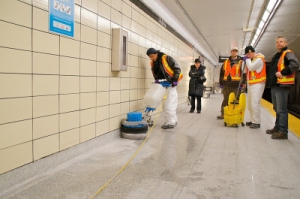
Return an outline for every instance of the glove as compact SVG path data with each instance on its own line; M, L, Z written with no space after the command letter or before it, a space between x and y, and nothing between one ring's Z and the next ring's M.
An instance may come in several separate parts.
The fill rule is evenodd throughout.
M244 63L245 62L247 61L245 60L250 58L246 56L243 57L243 58Z
M221 88L222 88L225 86L223 85L218 86Z
M179 85L178 84L178 82L172 82L172 87Z
M157 79L155 79L155 83L159 83L159 80Z

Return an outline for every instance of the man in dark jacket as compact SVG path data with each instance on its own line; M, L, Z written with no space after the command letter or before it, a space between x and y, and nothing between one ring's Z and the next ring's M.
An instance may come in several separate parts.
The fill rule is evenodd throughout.
M190 78L189 85L189 90L188 94L191 98L191 106L190 113L193 113L195 109L195 99L197 99L197 112L198 114L201 113L201 99L203 95L203 91L204 87L203 84L206 80L205 76L205 66L202 66L200 60L201 59L195 59L195 64L191 66L189 73Z
M271 61L271 65L267 72L267 82L266 86L271 89L271 95L273 107L276 113L276 117L275 126L271 129L266 130L266 134L272 134L271 139L288 139L288 111L287 106L288 100L288 96L290 89L294 84L295 75L295 71L299 70L299 63L296 57L292 51L288 49L287 44L287 39L283 36L278 36L276 39L276 47L278 51L274 56Z
M169 83L170 85L167 89L167 97L164 103L163 108L163 113L165 121L161 128L168 129L173 128L177 125L177 121L176 110L178 102L178 95L176 89L176 87L183 76L182 76L180 67L176 61L171 57L153 48L149 48L146 53L151 60L151 67L152 73L156 83L160 83L165 82Z
M238 87L240 80L243 76L242 71L242 58L238 55L238 51L239 52L237 47L233 47L231 50L231 55L229 59L225 60L220 70L220 75L219 80L220 88L222 88L223 97L223 101L221 107L221 115L217 116L218 119L223 119L224 117L224 107L228 105L228 101L229 95L232 92L237 93ZM245 79L245 74L243 79L244 81Z

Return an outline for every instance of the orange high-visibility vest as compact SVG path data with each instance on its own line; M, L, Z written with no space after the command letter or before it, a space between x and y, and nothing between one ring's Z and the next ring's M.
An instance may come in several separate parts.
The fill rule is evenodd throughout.
M258 55L255 56L252 60L253 63L257 58L261 58L263 62L263 67L260 73L258 73L255 71L249 71L247 68L248 80L248 81L250 85L253 84L264 82L266 82L266 65L265 60L263 55L258 54Z
M277 83L282 84L294 84L295 74L295 72L291 74L286 76L283 76L283 78L277 78ZM284 58L287 52L292 52L291 50L287 50L283 52L278 62L278 66L277 64L278 70L276 71L281 72L285 67L284 62Z
M225 60L223 67L224 72L225 70L223 80L226 81L227 81L227 77L230 73L231 79L231 80L236 81L240 81L241 77L241 72L240 68L242 67L240 67L242 64L242 60L241 60L236 64L235 64L231 67L229 59Z
M163 55L162 58L162 64L165 71L169 76L173 77L174 73L174 71L172 69L169 65L166 58L167 56L168 55ZM183 77L183 76L181 72L178 78L178 83ZM153 61L150 62L152 69L153 67Z

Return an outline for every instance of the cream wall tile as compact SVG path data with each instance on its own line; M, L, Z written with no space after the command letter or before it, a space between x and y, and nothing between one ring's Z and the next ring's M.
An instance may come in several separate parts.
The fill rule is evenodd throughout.
M92 60L96 60L97 53L97 49L95 45L88 44L81 42L81 49L80 47L81 51L80 50L81 54L81 58Z
M0 22L0 30L1 28L0 35L0 46L2 46L12 48L23 49L27 50L31 50L31 29L19 26L1 21Z
M110 105L110 118L115 117L120 115L120 113L121 109L120 104L112 104L114 105Z
M111 67L110 63L98 62L97 63L97 76L105 77L109 77L111 73Z
M139 24L143 26L147 25L146 24L146 18L142 15L144 14L140 14L140 17L138 19ZM146 35L144 33L144 31L142 35Z
M96 90L96 77L80 77L80 92L95 92Z
M136 44L138 44L139 40L139 35L133 32L129 32L129 42ZM157 46L152 46L154 48Z
M43 116L57 114L58 112L58 95L52 95L50 96L43 96L33 97L33 116L34 118Z
M121 82L120 78L111 77L110 80L110 90L120 90L121 87L120 82Z
M102 17L98 16L98 30L100 31L111 35L111 24L109 20Z
M111 9L111 21L119 25L123 24L121 22L121 13L116 10L112 8Z
M137 86L138 83L136 78L131 78L130 81L130 89L135 89L139 86ZM133 75L133 77L134 77L134 76Z
M64 150L65 149L73 146L79 144L79 128L75 129L73 129L69 131L63 132L59 134L60 138L60 150Z
M109 92L98 92L97 95L97 106L101 106L108 105L109 103L109 98L110 100L109 96Z
M80 143L84 142L93 138L96 136L95 128L95 124L90 124L92 125L88 125L86 126L80 127Z
M37 139L43 137L45 137L49 135L56 134L58 133L58 115L54 115L50 116L42 117L34 119L33 120L33 139Z
M110 115L109 106L103 106L101 107L97 107L96 112L96 121L99 121L104 120L110 118Z
M60 95L60 101L59 106L60 104L60 113L73 111L78 110L79 110L79 103L80 95L78 94L69 94L65 95Z
M129 3L123 1L122 4L122 14L126 15L128 18L131 18L131 6L127 4Z
M26 98L22 98L8 99L0 99L0 108L1 112L0 117L0 124L16 121L30 119L32 118L32 98L30 97Z
M68 56L76 58L79 58L80 48L80 42L78 41L67 38L61 37L60 40L60 55Z
M143 99L145 94L145 89L138 89L138 94L137 95L138 99Z
M129 89L130 87L130 78L121 78L121 90L125 89Z
M107 19L110 19L111 11L110 7L106 4L100 1L98 1L98 15L99 15Z
M138 81L137 85L138 83L138 88L141 89L141 88L145 88L145 80L143 79L139 79L136 81Z
M32 94L32 86L31 79L32 79L31 75L29 75L23 74L25 75L17 74L0 74L0 98L16 97L31 96Z
M94 29L97 29L97 15L94 13L86 9L82 8L81 11L81 24L83 24L90 27Z
M0 48L0 58L1 62L0 67L0 72L9 73L31 73L31 52L6 48ZM18 59L15 58L18 57Z
M123 90L122 88L121 95L121 102L126 102L130 100L130 94L129 90Z
M59 36L54 34L46 33L34 30L33 31L33 51L47 53L59 55Z
M80 23L81 19L81 6L75 4L74 11L74 21Z
M96 93L80 93L80 109L85 109L89 108L96 107Z
M132 10L132 12L131 16L134 21L138 22L138 20L140 17L140 13L134 8L132 8L131 12ZM152 28L148 25L146 26L149 27L150 30Z
M82 0L82 7L83 7L94 12L95 13L97 13L97 1L99 0Z
M110 89L110 87L109 82L110 82L109 78L103 77L99 78L97 78L97 91L109 91Z
M131 27L131 19L128 17L124 15L122 15L122 26L128 29L132 28Z
M32 154L32 142L29 142L1 150L0 151L0 163L1 161L0 168L0 174L1 174L16 168L28 163L32 162L33 159Z
M121 103L121 104L120 108L121 106L121 110L120 114L122 115L123 114L127 114L129 111L129 102L124 102L126 103Z
M130 101L130 111L133 111L138 110L139 106L138 105L138 101Z
M81 3L81 0L75 0L75 4L81 5L82 1Z
M59 74L59 56L46 54L40 53L33 53L33 73L44 74Z
M33 94L34 96L39 95L43 95L58 94L58 90L59 84L58 86L59 76L55 75L33 75Z
M81 41L95 45L97 44L97 30L86 26L85 25L81 25Z
M98 122L96 124L96 136L99 136L109 132L109 120L102 120L104 121Z
M146 47L145 44L146 46L146 39L142 36L140 36L139 39L139 54L141 54L140 49ZM143 52L143 56L145 54L146 50L141 51ZM146 34L141 34L144 35Z
M59 129L60 127L60 132L72 129L78 128L79 126L79 111L76 111L68 113L60 114L59 120L60 118L60 122Z
M32 120L24 120L26 121L17 122L1 125L0 126L0 138L1 136L0 143L0 150L5 148L23 143L30 141L32 138Z
M89 125L87 124L95 123L96 117L96 108L90 108L92 109L88 109L80 111L80 126Z
M16 0L12 1L1 1L0 12L0 19L5 21L20 25L25 26L31 28L31 13L32 13L31 9L32 7L31 6L18 1L14 1ZM22 13L22 15L19 14Z
M137 100L138 99L137 96L137 89L130 89L130 100L132 101L133 100Z
M102 32L98 31L98 46L101 46L106 48L111 49L111 36L109 34Z
M20 0L18 1L24 2L28 4L32 5L32 0Z
M121 10L122 6L122 1L118 0L111 0L111 7L115 9L119 12L121 12L122 8Z
M113 104L120 103L120 95L121 95L120 91L110 91L110 104Z
M33 141L33 145L34 161L52 154L58 152L59 150L59 134L54 134L54 135L43 138Z
M75 23L74 38L75 40L80 41L81 35L81 25L78 21L78 23Z
M132 55L138 55L139 53L138 49L139 51L138 45L133 43L129 43L130 49L129 53Z
M60 75L79 75L79 59L75 58L66 57L60 56Z
M48 11L48 1L50 0L32 0L33 2L33 6L43 9L47 11Z
M83 76L96 76L96 71L97 65L96 61L85 60L81 59L80 62L80 75Z
M138 67L138 56L136 55L129 55L130 57L130 66ZM137 72L136 71L132 71L130 72L135 72L134 75L138 75L137 74ZM131 68L134 69L136 68ZM133 76L135 77L137 76Z
M112 131L116 129L119 129L120 127L121 120L119 116L118 117L110 118L109 122L110 120L110 131Z
M49 20L48 17L48 12L40 9L38 8L33 7L33 28L36 29L46 32L48 32L49 28L48 23L49 25L48 20Z
M100 61L107 62L111 63L111 50L106 48L98 47L97 52L97 61Z
M78 93L79 93L79 77L77 76L60 76L60 94Z

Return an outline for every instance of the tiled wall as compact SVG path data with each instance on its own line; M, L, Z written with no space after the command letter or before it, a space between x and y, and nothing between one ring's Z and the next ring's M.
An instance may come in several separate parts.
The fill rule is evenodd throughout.
M189 66L198 55L190 48L175 37L163 27L139 9L128 0L75 0L75 21L75 38L61 36L48 32L48 0L0 0L0 163L0 174L73 146L119 128L121 120L126 117L126 113L144 109L143 97L149 85L153 80L146 52L147 48L152 47L159 49L175 58L181 66L185 77L177 88L180 103L186 102L189 78L188 77ZM116 72L111 72L111 40L112 28L123 27L129 34L129 56L128 71Z

